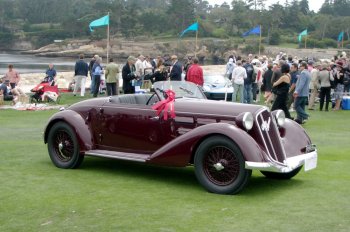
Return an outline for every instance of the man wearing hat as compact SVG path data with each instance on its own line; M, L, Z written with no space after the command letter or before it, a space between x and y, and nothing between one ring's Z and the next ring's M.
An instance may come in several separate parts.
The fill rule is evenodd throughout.
M135 93L135 88L132 84L132 81L137 78L135 65L136 59L134 56L129 56L127 60L127 63L123 66L122 71L123 84L123 88L124 94L128 94Z
M172 65L169 77L170 77L170 80L175 81L180 81L182 80L181 76L182 72L182 65L178 60L177 56L176 55L172 55L171 57Z
M305 105L307 102L307 100L309 92L309 86L311 78L310 72L308 71L308 67L306 62L301 62L300 67L299 67L301 72L296 84L295 90L293 95L295 99L295 108L297 115L297 119L296 117L295 121L300 124L304 123L304 121L308 119L309 115L305 112Z
M91 82L90 89L91 94L93 93L93 89L95 85L95 81L93 77L93 71L92 71L94 64L99 57L97 54L95 55L94 55L89 64L88 69L90 73Z

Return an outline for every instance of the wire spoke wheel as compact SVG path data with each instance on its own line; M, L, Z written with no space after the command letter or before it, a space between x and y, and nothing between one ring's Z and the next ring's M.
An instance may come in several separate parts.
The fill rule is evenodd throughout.
M238 146L230 139L226 137L217 135L219 136L212 136L204 140L199 146L196 151L194 159L195 173L198 180L202 185L206 189L210 192L221 194L235 194L241 191L248 182L249 178L251 175L251 170L245 169L245 160Z
M214 183L221 186L229 185L235 181L239 174L239 161L232 151L226 147L219 146L213 148L209 151L207 155L204 159L204 171L207 177Z
M75 133L71 127L67 124L63 122L56 122L50 129L48 136L48 147L49 155L54 165L60 168L77 168L82 163L84 156L80 154L79 150L79 144Z
M72 159L72 158L74 155L74 142L73 142L71 137L70 136L66 131L62 130L56 133L56 138L54 138L54 150L56 154L57 157L63 162L67 162Z

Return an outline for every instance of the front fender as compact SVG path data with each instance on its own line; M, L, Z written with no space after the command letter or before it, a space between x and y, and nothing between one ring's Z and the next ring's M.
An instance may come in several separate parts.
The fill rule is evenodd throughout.
M304 128L292 120L286 119L285 123L283 127L279 128L280 133L283 146L286 153L286 158L288 158L305 153L307 153L305 149L307 146L312 144L310 137L309 137Z
M49 132L52 126L56 123L61 121L66 123L70 125L75 132L80 145L80 151L83 152L93 149L93 138L90 129L81 115L74 111L70 110L65 110L57 113L52 116L49 120L44 132L44 142L47 143L47 140Z
M147 162L160 165L179 166L187 166L191 161L196 149L203 140L213 135L222 135L227 137L237 144L241 151L246 161L262 162L264 161L263 152L253 138L245 131L233 125L225 123L213 123L211 124L207 124L196 128L176 138L153 153Z

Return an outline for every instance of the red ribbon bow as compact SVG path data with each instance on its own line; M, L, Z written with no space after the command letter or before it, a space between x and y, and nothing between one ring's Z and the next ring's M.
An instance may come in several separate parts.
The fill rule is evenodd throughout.
M152 105L152 109L157 110L157 115L159 116L163 110L163 116L164 120L167 120L168 118L168 112L170 108L170 116L171 118L175 118L176 117L174 107L175 96L175 92L169 89L164 92L167 94L167 98L166 99L159 102L153 106Z

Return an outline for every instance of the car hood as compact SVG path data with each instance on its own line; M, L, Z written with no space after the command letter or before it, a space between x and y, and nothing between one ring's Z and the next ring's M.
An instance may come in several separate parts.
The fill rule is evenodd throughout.
M175 107L175 112L190 113L202 115L217 115L218 117L223 116L230 116L228 117L236 116L244 112L250 112L254 115L258 111L265 107L264 106L245 104L230 102L201 99L180 98L175 100L174 109Z

